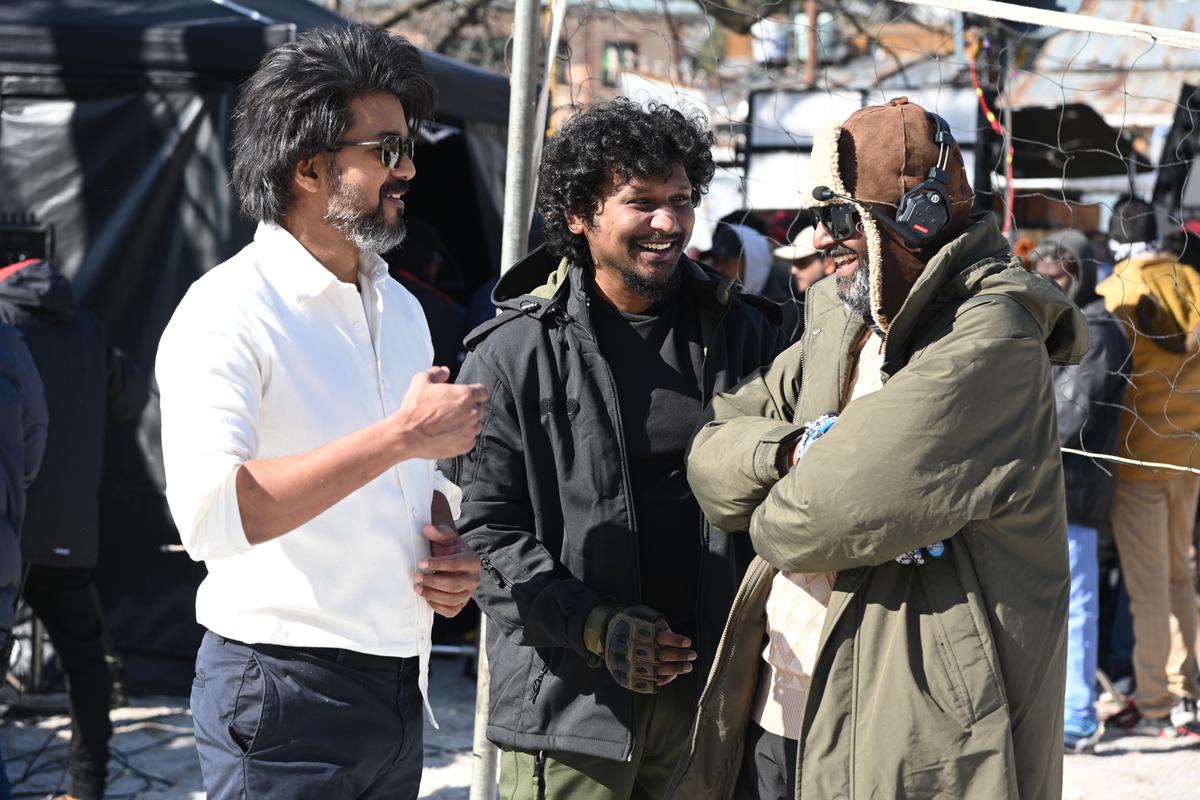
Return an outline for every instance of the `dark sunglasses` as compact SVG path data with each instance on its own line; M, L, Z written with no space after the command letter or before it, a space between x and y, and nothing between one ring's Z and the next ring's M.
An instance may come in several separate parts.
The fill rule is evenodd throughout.
M379 149L382 163L387 169L393 169L400 162L402 155L407 155L410 160L414 160L415 146L415 140L398 135L387 135L380 140L368 141L340 141L335 144L334 150L340 149L344 147L371 147Z
M833 239L840 241L854 237L859 231L859 225L861 221L859 210L853 204L833 204L835 205L814 206L810 210L814 223L822 225Z

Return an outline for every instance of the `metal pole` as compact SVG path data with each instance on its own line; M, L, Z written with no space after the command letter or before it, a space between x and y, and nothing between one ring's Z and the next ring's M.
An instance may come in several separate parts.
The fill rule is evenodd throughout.
M476 759L473 765L471 786L470 787L469 800L495 800L496 790L498 772L498 750L486 737L490 683L490 671L486 652L487 616L481 613L479 631L477 680L472 752Z
M956 65L960 70L964 68L966 64L965 35L965 29L963 13L959 11L954 12L953 26L955 59Z
M818 42L817 29L818 13L817 0L806 0L807 38L807 49L804 78L805 83L810 87L815 86L818 58Z
M539 52L538 45L541 35L537 0L517 0L514 21L513 69L510 84L510 99L501 262L501 271L506 270L526 254L533 200L532 191L536 174L536 166L530 157L538 146L537 113L538 100L537 87L539 76L536 69Z
M537 45L540 38L538 0L516 0L513 30L513 53L510 98L501 261L501 272L507 270L526 254L532 211L535 168L532 157L540 132L537 128ZM481 615L473 752L477 758L473 771L469 800L495 800L498 766L498 749L486 739L490 680L490 672L486 654L487 624L486 615Z

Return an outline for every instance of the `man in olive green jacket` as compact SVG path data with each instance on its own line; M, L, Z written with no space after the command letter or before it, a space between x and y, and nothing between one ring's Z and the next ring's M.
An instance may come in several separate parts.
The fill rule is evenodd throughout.
M840 264L836 276L810 289L804 337L761 375L712 401L709 421L693 439L688 462L690 485L712 524L726 530L749 530L758 555L738 592L670 797L692 799L744 797L743 752L767 635L766 606L777 572L834 575L810 672L786 793L808 798L1058 798L1061 794L1061 754L1068 575L1063 481L1050 364L1077 363L1090 345L1086 322L1058 288L1021 268L990 216L970 219L971 193L957 148L942 121L902 99L856 112L845 124L818 133L812 156L819 243ZM876 392L852 396L868 335L881 339ZM795 456L808 422L840 411L835 424ZM934 204L948 213L922 217Z

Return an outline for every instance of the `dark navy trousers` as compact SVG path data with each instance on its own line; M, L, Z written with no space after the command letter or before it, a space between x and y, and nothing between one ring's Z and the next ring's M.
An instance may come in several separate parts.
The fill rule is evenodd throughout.
M409 799L418 796L423 758L423 703L418 684L419 659L372 656L343 650L244 644L206 632L197 657L191 704L205 791L209 800L268 798L339 800L352 798Z
M734 800L792 800L796 795L796 765L798 742L764 730L752 720L748 720L747 724L742 765L736 782Z

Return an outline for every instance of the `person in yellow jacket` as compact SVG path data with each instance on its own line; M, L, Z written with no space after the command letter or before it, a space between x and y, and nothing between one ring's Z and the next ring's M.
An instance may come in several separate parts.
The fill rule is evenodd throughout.
M1133 699L1107 722L1135 733L1170 738L1183 736L1200 739L1195 703L1200 679L1197 656L1197 598L1190 567L1193 554L1193 532L1200 489L1200 474L1151 466L1160 463L1200 469L1200 273L1158 247L1154 208L1146 203L1132 198L1115 207L1109 233L1116 263L1113 274L1096 287L1108 309L1123 323L1132 345L1131 379L1119 430L1118 455L1148 464L1119 466L1111 521L1131 604L1135 634L1134 661L1136 688Z

